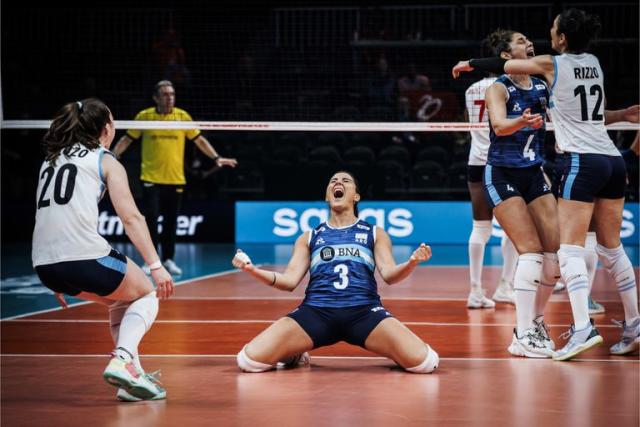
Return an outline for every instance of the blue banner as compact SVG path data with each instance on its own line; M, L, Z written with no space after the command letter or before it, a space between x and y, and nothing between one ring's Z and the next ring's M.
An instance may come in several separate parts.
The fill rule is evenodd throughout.
M423 242L431 244L467 244L472 225L471 206L470 202L360 202L359 207L359 217L386 230L394 243L416 244ZM322 202L236 202L235 238L237 243L293 243L300 234L327 220L329 212L326 204ZM621 231L622 243L629 245L638 245L639 213L638 203L628 203L625 207ZM491 240L488 244L499 244L503 232L494 218Z

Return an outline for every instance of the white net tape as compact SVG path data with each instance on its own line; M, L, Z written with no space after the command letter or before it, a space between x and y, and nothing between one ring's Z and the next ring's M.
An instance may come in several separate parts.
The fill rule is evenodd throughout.
M321 131L344 132L425 132L464 131L488 129L487 123L439 122L247 122L237 122L195 121L191 122L177 121L122 121L116 120L115 125L118 130L135 129L192 129L226 131L240 130L261 131ZM6 129L48 129L51 122L47 120L6 120L1 122L0 127ZM640 130L640 124L625 122L621 122L606 126L608 130L624 130L631 131ZM546 130L553 131L553 123L547 123Z

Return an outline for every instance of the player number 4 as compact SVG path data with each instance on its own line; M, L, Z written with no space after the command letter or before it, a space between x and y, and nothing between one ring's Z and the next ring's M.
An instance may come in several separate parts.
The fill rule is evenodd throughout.
M529 136L529 137L523 151L523 157L527 158L531 161L535 160L536 154L533 149L529 148L535 136L535 134L533 134Z

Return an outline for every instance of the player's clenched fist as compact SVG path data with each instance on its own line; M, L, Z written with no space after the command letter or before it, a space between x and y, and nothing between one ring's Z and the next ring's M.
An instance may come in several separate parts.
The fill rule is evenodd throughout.
M241 250L239 248L232 260L232 265L235 267L244 271L247 271L253 268L252 262L248 255Z
M412 262L417 263L427 261L431 258L432 254L431 247L423 243L421 243L419 247L414 251L409 260Z

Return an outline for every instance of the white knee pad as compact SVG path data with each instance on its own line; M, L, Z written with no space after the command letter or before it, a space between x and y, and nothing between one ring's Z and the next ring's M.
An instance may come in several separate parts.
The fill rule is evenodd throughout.
M434 371L438 367L439 363L439 357L437 353L429 346L425 344L427 348L427 355L424 361L420 365L410 368L406 368L406 371L413 373L422 374L430 373Z
M241 351L237 355L237 362L238 366L242 371L251 373L255 373L264 372L272 369L273 365L266 364L252 360L246 353L246 344Z
M518 265L516 269L514 281L514 290L531 291L536 291L541 279L543 264L543 255L536 253L526 253L518 256Z
M561 277L559 262L557 254L553 253L545 252L543 255L542 274L541 279L541 283L545 285L554 285Z
M145 326L147 332L155 320L157 316L159 308L158 300L156 296L156 292L153 291L148 294L136 300L131 302L129 306L124 313L123 317L132 315L136 315L143 319Z
M624 291L633 288L635 285L635 276L632 265L621 244L618 248L609 249L599 244L596 247L596 251L605 268L614 279L620 291Z
M479 221L473 220L473 226L472 231L469 238L469 243L474 244L486 244L489 240L491 236L492 225L491 221Z
M584 259L585 249L580 246L564 244L561 244L558 253L561 274L569 292L573 291L582 287L588 288L588 278L586 266Z

